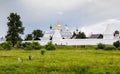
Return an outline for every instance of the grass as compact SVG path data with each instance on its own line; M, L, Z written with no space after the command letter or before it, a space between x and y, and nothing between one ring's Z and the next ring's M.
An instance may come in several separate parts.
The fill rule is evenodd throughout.
M84 48L82 48L79 46L75 47L77 46L57 46L57 50L53 51L45 51L45 54L43 55L42 56L40 50L34 50L28 51L17 49L19 50L13 50L7 51L1 50L0 53L0 74L120 74L120 51L116 50L107 51L103 50L97 50L93 49L96 47L92 46L88 46ZM24 58L23 59L23 61L21 62L18 61L18 57ZM32 60L28 60L28 56L30 55L32 56Z

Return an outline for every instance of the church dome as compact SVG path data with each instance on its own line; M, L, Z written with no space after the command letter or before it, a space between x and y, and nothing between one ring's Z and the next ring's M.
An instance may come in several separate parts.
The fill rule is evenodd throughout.
M61 28L61 24L57 24L54 29L60 30Z

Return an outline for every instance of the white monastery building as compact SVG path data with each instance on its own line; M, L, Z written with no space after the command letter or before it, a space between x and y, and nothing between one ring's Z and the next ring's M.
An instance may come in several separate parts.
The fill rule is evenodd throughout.
M112 44L113 44L113 42L120 40L120 33L119 29L113 30L111 26L109 25L107 26L105 32L102 34L92 34L91 37L87 37L86 39L75 39L74 37L72 38L73 33L72 35L72 33L67 26L66 24L64 28L63 29L61 24L57 24L53 29L51 25L50 28L50 30L49 31L45 31L44 34L44 36L40 39L42 40L34 41L35 40L29 41L22 41L25 42L39 42L41 46L42 45L46 45L48 42L52 42L53 44L60 45L97 45L98 43L109 44L107 45ZM6 42L4 41L6 40L2 37L1 39L0 37L0 43Z
M58 24L54 27L55 28L50 27L50 31L46 31L44 34L43 38L40 39L42 40L38 42L42 45L45 45L49 42L51 41L53 44L60 45L97 45L98 43L109 44L114 44L112 43L120 39L120 34L119 33L115 34L114 35L115 30L114 33L109 25L108 25L103 35L103 38L97 39L98 38L93 38L79 39L73 39L75 38L71 39L72 35L71 31L70 33L68 26L67 28L67 24L62 30L62 25Z

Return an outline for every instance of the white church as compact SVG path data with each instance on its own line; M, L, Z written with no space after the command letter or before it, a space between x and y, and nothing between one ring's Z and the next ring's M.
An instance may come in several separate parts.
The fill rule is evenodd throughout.
M118 33L114 35L115 30L114 32L109 25L107 26L105 31L103 35L102 33L103 37L103 38L98 39L100 38L93 38L79 39L73 39L75 38L71 39L72 35L72 34L67 26L67 24L63 29L61 24L57 24L54 28L50 27L50 31L45 31L43 38L40 39L42 40L38 42L42 45L45 45L49 42L51 41L53 44L60 45L97 45L98 43L109 44L114 44L112 43L120 39L120 34Z

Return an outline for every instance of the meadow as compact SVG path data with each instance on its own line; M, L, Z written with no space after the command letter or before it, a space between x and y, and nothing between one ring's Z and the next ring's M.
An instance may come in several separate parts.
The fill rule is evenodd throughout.
M50 51L46 50L44 55L41 55L41 50L28 50L30 51L19 49L5 50L1 50L0 53L0 74L120 74L120 51L118 50L97 50L96 51L95 46L89 46L85 48L83 48L79 46L78 47L74 46L57 46L57 48L56 50L52 50ZM20 57L24 60L22 62L18 61L19 56ZM32 60L28 60L28 56L32 55Z

